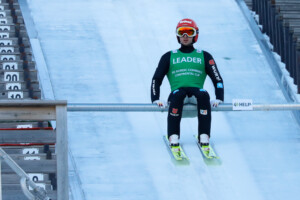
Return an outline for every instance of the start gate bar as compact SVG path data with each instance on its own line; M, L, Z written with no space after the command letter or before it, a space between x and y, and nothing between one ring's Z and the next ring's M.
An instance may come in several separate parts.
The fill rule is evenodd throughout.
M97 111L106 112L167 112L169 107L161 108L154 104L140 103L82 103L68 103L67 108L67 112L93 112ZM300 110L300 103L280 104L251 104L253 103L237 105L233 103L222 103L217 107L212 109L212 111L283 111L296 110ZM196 104L185 104L183 110L186 111L196 111Z

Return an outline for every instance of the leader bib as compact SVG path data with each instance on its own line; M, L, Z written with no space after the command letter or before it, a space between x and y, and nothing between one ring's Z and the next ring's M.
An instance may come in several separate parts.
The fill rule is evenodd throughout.
M205 67L203 51L200 51L195 49L193 52L189 53L182 53L181 51L177 50L171 52L170 65L169 70L167 74L171 87L172 92L173 91L179 88L184 87L192 87L203 88L204 82L206 78L207 75L205 71Z

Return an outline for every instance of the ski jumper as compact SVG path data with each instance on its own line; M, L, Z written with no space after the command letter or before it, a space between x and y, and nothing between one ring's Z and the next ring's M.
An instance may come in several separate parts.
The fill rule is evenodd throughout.
M152 102L159 99L160 93L160 86L165 76L167 76L171 87L171 92L168 99L169 103L168 120L168 136L175 134L180 135L180 123L182 114L183 104L185 97L195 96L197 100L198 124L198 135L205 133L210 136L211 122L211 111L210 98L208 93L203 87L207 74L211 79L215 88L216 99L224 101L224 87L222 78L212 57L208 52L196 50L193 46L181 46L181 48L174 51L170 51L163 55L159 63L152 80L151 89L151 98Z

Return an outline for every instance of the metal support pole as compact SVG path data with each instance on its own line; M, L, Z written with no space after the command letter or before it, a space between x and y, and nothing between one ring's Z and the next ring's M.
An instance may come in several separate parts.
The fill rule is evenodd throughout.
M58 105L56 108L56 146L57 160L61 161L57 164L57 192L59 195L57 199L60 200L65 200L69 199L68 180L68 145L67 124L67 116L66 107L67 106L63 105L62 106Z
M69 103L67 107L67 112L86 112L90 111L90 112L94 111L109 112L161 112L167 112L169 108L160 108L156 105L152 104L134 103L128 103L124 104L120 103L103 103L99 104ZM300 104L253 104L251 110L244 110L247 111L281 111L296 110L300 110ZM212 108L212 111L236 111L231 103L223 103L216 108ZM196 111L197 107L193 104L185 104L183 110L186 111Z

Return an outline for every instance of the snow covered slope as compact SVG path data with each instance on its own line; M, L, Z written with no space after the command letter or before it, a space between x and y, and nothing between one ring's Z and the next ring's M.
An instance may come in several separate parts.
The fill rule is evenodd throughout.
M150 82L161 55L168 51L179 47L174 33L177 22L181 19L188 17L194 19L198 24L200 31L199 39L195 47L206 50L214 56L225 83L225 101L230 103L233 98L251 98L256 103L284 103L285 99L259 46L241 11L234 0L216 0L212 1L200 0L143 0L139 1L131 0L50 0L27 0L46 61L56 99L65 99L72 103L139 103L150 102ZM300 196L300 130L291 113L279 112L243 112L213 113L212 140L223 162L221 166L206 166L201 157L193 137L197 130L197 119L182 119L182 142L191 161L189 166L176 166L170 159L162 137L166 132L166 113L68 113L69 147L72 160L72 172L79 174L77 179L70 178L73 199L138 200L142 199L153 200L180 199L195 200L264 199L268 200L295 199ZM162 86L162 97L166 99L170 90L166 79ZM207 80L205 87L214 99L214 94L211 83Z

